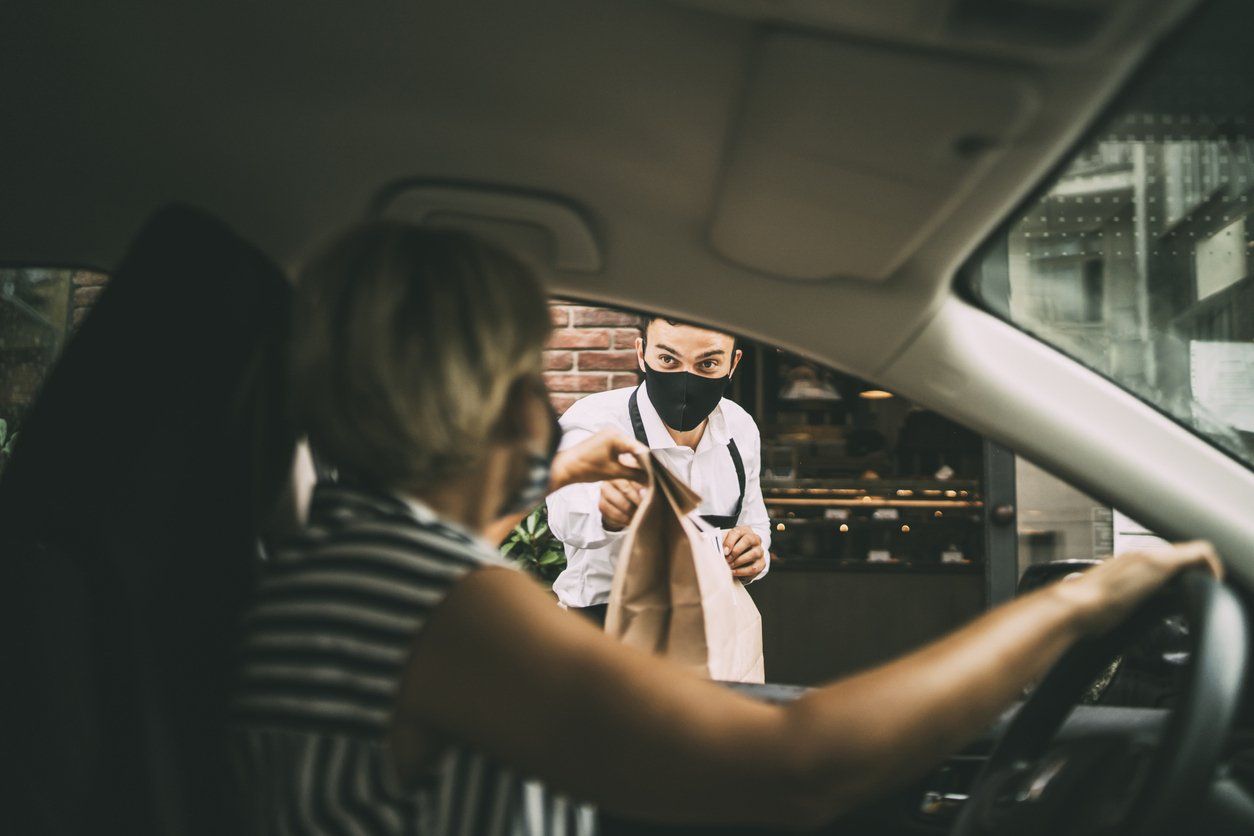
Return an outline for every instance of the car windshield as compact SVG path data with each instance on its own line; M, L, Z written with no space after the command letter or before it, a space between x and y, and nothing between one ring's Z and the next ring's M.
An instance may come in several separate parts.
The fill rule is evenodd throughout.
M1027 203L977 257L968 273L974 293L987 308L1108 377L1250 466L1254 464L1254 222L1254 93L1253 4L1240 0L1211 3L1153 60L1097 130L1037 197Z

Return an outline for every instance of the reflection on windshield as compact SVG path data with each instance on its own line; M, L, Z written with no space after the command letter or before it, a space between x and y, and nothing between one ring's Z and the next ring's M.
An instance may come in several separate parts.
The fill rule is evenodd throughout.
M977 280L979 294L995 311L1108 376L1247 462L1254 464L1254 201L1254 84L1254 52L1247 43L1251 13L1244 2L1215 2L1171 54L1164 57L1102 132L1075 157L1042 198L1021 212L1006 236L989 249L984 263L999 262L1000 269L984 269Z

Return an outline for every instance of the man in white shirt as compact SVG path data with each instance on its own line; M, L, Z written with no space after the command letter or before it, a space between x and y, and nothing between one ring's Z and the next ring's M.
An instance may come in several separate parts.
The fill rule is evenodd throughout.
M678 477L703 497L697 512L715 528L733 575L748 583L761 578L769 571L769 519L760 488L760 435L754 420L740 406L722 396L742 356L732 336L655 316L647 321L643 338L637 340L638 363L646 378L642 385L591 395L575 403L560 420L563 430L562 450L608 427L646 443ZM603 623L622 535L639 505L641 486L626 479L568 486L548 497L549 529L564 543L568 566L552 586L562 604Z

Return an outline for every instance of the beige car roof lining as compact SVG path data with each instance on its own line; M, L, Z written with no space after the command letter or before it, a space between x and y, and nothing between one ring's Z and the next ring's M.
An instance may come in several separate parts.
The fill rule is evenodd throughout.
M470 181L506 192L546 191L595 221L600 272L546 266L544 225L447 211L441 221L501 232L532 249L554 291L715 321L755 337L795 346L868 378L900 351L947 295L951 272L1073 140L1150 46L1191 4L1190 0L1090 0L1106 22L1086 43L997 50L953 22L966 6L954 0L940 24L915 27L926 4L850 2L845 11L810 20L820 4L772 3L774 18L761 18L762 5L620 1L390 3L369 9L350 4L227 1L178 9L151 0L114 7L53 0L39 4L9 4L0 14L0 88L10 111L5 201L0 201L0 261L112 265L147 213L162 203L179 199L215 212L290 267L322 237L365 214L380 189L401 180ZM914 88L932 71L949 83L927 88L948 102L942 131L908 130ZM874 96L840 81L865 60ZM782 136L771 124L786 114L804 136ZM840 117L845 104L858 115L846 132ZM823 281L780 286L780 276ZM795 164L784 178L776 153ZM878 96L893 106L875 113Z

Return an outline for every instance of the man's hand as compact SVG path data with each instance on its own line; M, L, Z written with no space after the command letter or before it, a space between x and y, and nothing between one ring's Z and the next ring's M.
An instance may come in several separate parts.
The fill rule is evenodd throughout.
M648 448L612 429L607 428L556 455L552 465L551 490L557 490L570 484L614 480L632 480L644 483L646 476L639 459L648 453Z
M601 488L599 508L602 518L602 527L607 531L620 531L629 524L643 498L643 488L634 482L624 479L603 481Z
M728 531L724 540L723 549L725 558L731 568L734 577L752 580L766 568L766 555L762 545L761 537L749 526L738 526Z

